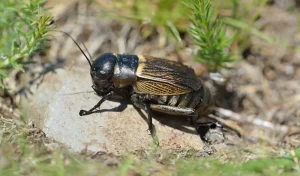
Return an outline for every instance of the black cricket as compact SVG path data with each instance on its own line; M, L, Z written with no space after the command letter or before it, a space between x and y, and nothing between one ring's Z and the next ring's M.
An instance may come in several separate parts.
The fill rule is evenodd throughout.
M197 120L204 117L211 112L214 103L212 91L207 87L203 83L195 74L193 69L180 63L160 58L142 55L118 54L110 53L106 53L98 57L96 60L92 61L88 58L74 39L67 33L62 31L72 39L86 58L90 66L90 72L93 84L92 87L97 94L102 97L98 103L92 108L88 110L80 110L79 114L80 116L92 114L103 102L112 97L117 95L129 99L135 107L145 110L148 116L148 127L152 135L153 134L152 111L160 112L171 115L179 115L191 117L195 125ZM206 123L205 128L216 125L213 123ZM199 133L199 126L195 126L198 133Z

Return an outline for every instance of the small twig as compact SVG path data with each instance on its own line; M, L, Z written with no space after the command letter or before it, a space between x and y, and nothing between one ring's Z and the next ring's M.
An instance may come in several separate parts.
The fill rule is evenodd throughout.
M242 116L230 110L221 108L215 108L215 110L220 118L227 119L241 123L250 123L250 124L273 130L279 131L286 132L289 130L289 127L285 125L277 125L265 120L258 118L257 119L254 115L250 115L246 117L242 117Z

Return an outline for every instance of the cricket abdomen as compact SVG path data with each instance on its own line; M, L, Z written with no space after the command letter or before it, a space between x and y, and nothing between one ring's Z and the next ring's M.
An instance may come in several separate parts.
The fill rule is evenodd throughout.
M182 108L194 108L198 116L202 116L207 115L211 110L212 105L213 107L213 99L212 92L206 87L202 86L199 90L190 92L185 94L177 95L152 95L146 94L148 95L140 95L143 96L144 100L149 101L156 104L164 105Z

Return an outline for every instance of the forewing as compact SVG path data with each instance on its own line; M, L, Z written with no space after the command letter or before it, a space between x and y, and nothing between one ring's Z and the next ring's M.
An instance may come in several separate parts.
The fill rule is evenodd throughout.
M184 88L172 85L167 83L156 81L145 79L138 79L136 82L136 88L138 92L139 92L156 95L176 95L183 94L193 91L190 89Z
M187 91L188 92L193 90L197 90L201 87L201 83L199 79L195 74L193 69L189 67L179 63L172 61L164 59L151 57L152 56L139 56L139 65L137 69L136 74L139 78L142 78L150 80L155 82L155 81L163 83L166 83L172 86L177 87L183 91Z

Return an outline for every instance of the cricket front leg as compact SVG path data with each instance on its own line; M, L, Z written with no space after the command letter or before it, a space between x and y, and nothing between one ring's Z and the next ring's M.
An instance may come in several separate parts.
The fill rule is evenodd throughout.
M87 111L88 110L80 110L79 115L81 116L88 115L94 113L94 110L100 107L102 103L112 96L113 96L113 92L109 92L108 94L104 95L94 107Z

